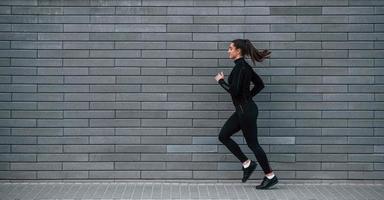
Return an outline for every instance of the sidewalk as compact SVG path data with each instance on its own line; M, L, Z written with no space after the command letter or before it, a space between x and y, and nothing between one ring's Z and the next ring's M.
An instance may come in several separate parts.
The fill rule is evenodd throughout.
M331 181L327 182L318 181L313 182L307 181L302 182L298 181L281 181L271 189L267 190L256 190L254 186L259 183L255 181L250 181L246 183L231 181L220 182L216 181L189 181L177 180L151 181L141 180L133 181L129 180L125 181L104 181L100 180L94 181L87 180L87 181L68 180L64 181L30 181L4 181L0 182L0 200L43 199L144 199L232 199L273 200L312 200L316 199L323 200L365 200L380 200L384 199L384 185L381 183L375 183Z

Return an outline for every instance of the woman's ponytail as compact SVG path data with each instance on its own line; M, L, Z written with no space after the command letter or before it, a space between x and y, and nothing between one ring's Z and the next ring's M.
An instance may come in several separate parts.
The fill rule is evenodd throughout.
M269 58L269 55L272 53L268 50L263 50L262 52L258 51L250 41L251 40L245 39L235 39L237 40L233 40L232 42L236 48L240 48L243 56L247 55L251 58L253 63L255 64L255 61L260 62L261 62L267 58Z

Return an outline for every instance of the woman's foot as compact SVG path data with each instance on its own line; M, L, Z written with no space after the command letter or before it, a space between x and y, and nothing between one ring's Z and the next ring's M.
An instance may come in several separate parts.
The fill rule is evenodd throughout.
M242 167L243 171L243 176L242 181L243 183L246 182L253 172L257 166L257 163L254 161L250 161L250 162L249 166L245 168L244 166Z
M274 174L272 178L268 178L267 176L264 176L262 183L260 185L256 186L256 189L267 189L274 185L278 183L278 180L276 176Z

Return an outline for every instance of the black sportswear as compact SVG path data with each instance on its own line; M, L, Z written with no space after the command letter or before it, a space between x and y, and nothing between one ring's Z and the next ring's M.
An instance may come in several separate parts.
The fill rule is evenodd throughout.
M272 179L268 179L265 175L262 182L261 183L261 184L256 186L256 189L267 189L274 185L278 183L278 177L277 179L276 174Z
M242 182L246 182L249 178L253 172L256 168L257 167L257 163L255 161L251 160L250 165L246 168L245 169L243 165L242 167L243 171L243 175Z
M245 60L243 57L241 57L234 61L235 65L230 74L228 78L228 83L226 83L224 79L220 79L218 82L231 96L233 102L235 106L237 106L247 100L250 100L264 88L264 84L261 78L255 72L252 68ZM254 86L252 90L249 90L250 86L250 82L253 82Z
M259 144L257 136L257 124L258 108L256 104L251 98L261 91L264 87L263 81L261 79L254 71L251 66L247 63L243 57L234 61L236 65L233 69L228 78L229 85L222 79L219 80L219 84L227 91L231 94L232 100L236 110L224 124L220 131L218 138L242 163L248 160L247 156L243 153L238 145L231 137L234 134L240 130L242 130L245 139L248 146L252 151L265 174L269 174L272 170L269 165L267 157L264 151ZM249 90L251 80L254 84L253 90Z

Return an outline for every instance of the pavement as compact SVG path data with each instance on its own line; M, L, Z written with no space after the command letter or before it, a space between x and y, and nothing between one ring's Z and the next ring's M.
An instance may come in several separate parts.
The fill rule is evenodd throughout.
M261 181L250 181L243 183L238 180L215 181L197 180L89 180L27 180L23 181L19 180L0 180L0 200L20 200L24 199L33 200L74 199L78 200L99 199L107 200L128 199L217 199L224 200L228 199L275 200L364 200L384 200L384 183L372 181L320 181L303 181L295 180L289 181L281 180L278 184L267 190L258 190L254 188Z

